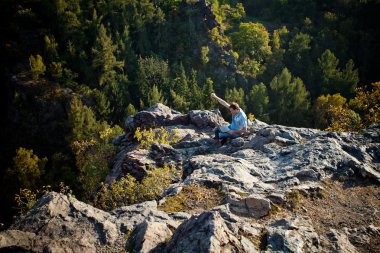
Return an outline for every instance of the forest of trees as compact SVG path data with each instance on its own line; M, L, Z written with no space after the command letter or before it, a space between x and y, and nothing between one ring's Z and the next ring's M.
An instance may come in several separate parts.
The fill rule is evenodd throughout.
M114 137L123 134L123 123L128 116L159 102L185 113L197 109L214 109L218 106L209 98L212 91L229 101L236 101L248 113L265 122L292 126L309 127L337 131L357 131L380 121L380 76L378 60L380 56L379 0L254 0L108 0L94 1L72 0L3 0L0 4L1 33L0 72L2 110L1 181L0 192L2 199L0 222L7 222L14 213L14 194L21 194L24 188L34 192L45 184L57 189L63 185L70 186L76 197L86 201L91 194L100 187L110 169L110 163L117 151L111 142Z

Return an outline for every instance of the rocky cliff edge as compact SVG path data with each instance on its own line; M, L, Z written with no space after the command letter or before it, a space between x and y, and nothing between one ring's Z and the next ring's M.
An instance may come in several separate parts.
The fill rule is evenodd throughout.
M218 111L192 111L187 114L177 112L161 104L156 104L148 110L140 112L126 120L127 134L114 140L120 149L106 183L118 179L128 173L139 179L144 178L149 164L158 167L165 163L174 164L182 173L182 180L168 187L160 201L150 201L105 212L65 195L52 192L42 197L24 217L20 217L9 229L0 233L0 251L28 252L260 252L376 252L380 246L380 189L380 125L372 126L359 133L341 133L266 124L257 120L249 124L249 133L222 146L212 139L213 127L224 120ZM176 196L188 185L198 185L216 188L224 195L223 201L215 207L194 212L165 212L160 209L169 196ZM136 143L131 139L137 127L161 127L176 129L179 141L171 145L154 144L150 150L136 150Z

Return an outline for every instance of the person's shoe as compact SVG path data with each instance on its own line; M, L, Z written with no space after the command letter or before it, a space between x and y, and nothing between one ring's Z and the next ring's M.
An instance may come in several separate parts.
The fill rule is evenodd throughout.
M219 140L219 137L218 136L214 136L213 139L215 140Z
M227 142L227 138L223 138L221 141L221 146L222 146Z

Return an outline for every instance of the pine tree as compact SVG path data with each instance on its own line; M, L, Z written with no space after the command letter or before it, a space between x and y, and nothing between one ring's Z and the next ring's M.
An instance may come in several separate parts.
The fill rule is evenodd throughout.
M241 88L237 89L235 86L233 89L226 89L225 96L225 100L229 102L235 102L239 104L240 108L242 108L245 112L246 108L244 100L244 90Z
M139 86L134 87L138 92L139 96L142 100L144 104L148 102L148 95L154 85L156 85L158 89L162 91L164 97L168 97L169 91L169 69L167 61L161 59L156 57L149 57L145 58L140 58L138 61L138 70L136 84Z
M149 92L148 97L148 105L151 106L157 103L159 103L166 104L167 102L162 95L162 93L155 84L154 86L153 84L152 90Z
M339 60L330 50L326 50L321 56L318 60L319 67L320 77L322 84L322 93L327 94L339 93L347 97L352 96L356 86L359 81L358 70L354 68L354 62L350 59L343 70L340 70L338 66L339 64Z
M136 112L136 110L134 106L132 105L134 104L129 104L126 110L126 116L133 116Z
M46 70L46 66L44 64L41 56L37 54L35 58L33 55L30 56L29 61L31 73L34 80L36 80L40 77L39 76L44 74Z
M300 126L308 123L308 116L310 103L309 100L309 94L300 78L295 78L293 79L291 74L285 67L282 72L274 77L270 84L271 92L270 100L271 110L270 119L276 123L288 125Z
M217 102L216 103L215 99L211 99L211 94L214 93L213 82L211 78L207 78L204 85L203 84L202 92L203 96L202 97L203 104L206 110L207 109L215 109Z
M99 71L98 78L99 85L107 91L112 90L112 84L115 82L117 73L116 70L122 70L124 63L117 60L114 54L117 48L117 46L113 44L111 37L107 35L105 27L102 24L99 29L99 33L95 43L94 49L93 47L92 51L94 56L93 59L93 68Z
M191 76L189 82L189 91L191 95L190 97L191 109L203 109L204 107L202 103L202 92L198 85L197 78L197 73L196 71L192 69L191 74Z
M99 127L94 114L90 108L83 104L81 100L76 96L74 96L70 104L70 110L68 116L68 123L70 130L71 128L71 133L68 137L68 141L71 143L78 140L85 140L93 138L98 132Z
M173 90L170 91L172 104L174 109L184 113L188 112L189 108L190 102L187 102L185 98L179 94L178 94Z
M269 122L269 98L266 86L262 83L257 84L259 85L253 85L247 97L247 102L248 112L252 112L256 118L265 122Z

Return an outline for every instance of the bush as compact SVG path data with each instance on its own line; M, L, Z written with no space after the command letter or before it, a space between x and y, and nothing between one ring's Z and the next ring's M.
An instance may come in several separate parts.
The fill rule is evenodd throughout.
M151 167L151 171L148 172L148 176L140 182L139 182L132 176L128 174L124 177L123 177L118 181L113 180L109 186L103 183L100 191L95 196L93 200L94 207L109 211L118 207L130 205L142 202L156 199L157 200L161 197L166 187L174 181L178 180L180 176L178 171L174 168L165 165L163 168L155 168Z
M179 141L176 130L167 130L163 127L161 127L157 129L146 129L142 130L139 128L136 129L134 136L140 144L137 148L138 149L150 149L151 146L155 143L165 144L169 144L174 143Z
M44 195L48 193L52 190L50 185L45 185L47 186L42 186L42 188L35 191L26 188L24 189L20 189L18 194L15 194L14 201L15 199L16 204L16 208L18 211L19 215L24 215L33 207L37 200L39 198ZM63 194L73 196L72 191L69 186L65 186L65 185L62 181L59 186L60 186L59 192Z
M16 155L13 159L13 168L7 170L7 176L11 178L17 178L20 187L24 188L35 188L38 184L44 172L44 169L48 159L46 157L41 159L30 150L21 147L16 151Z

